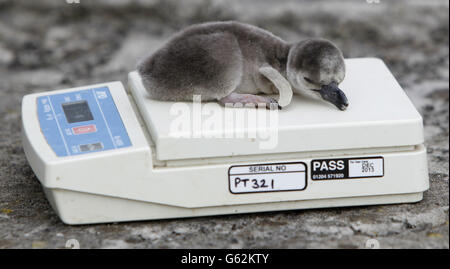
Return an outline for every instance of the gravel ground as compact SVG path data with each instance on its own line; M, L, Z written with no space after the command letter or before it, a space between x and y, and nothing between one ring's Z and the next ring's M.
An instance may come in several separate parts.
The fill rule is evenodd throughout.
M67 4L64 0L26 1L0 0L0 248L63 248L68 239L77 238L82 248L363 248L367 239L376 238L382 248L449 248L449 10L448 1L368 1L364 0L344 1L156 1L97 1L81 0L81 4ZM394 205L295 211L186 219L182 220L156 221L71 227L63 224L53 212L24 156L20 138L20 107L22 96L30 93L115 80L126 82L126 73L133 69L138 59L156 48L173 32L189 24L206 21L231 19L251 23L267 29L287 40L294 41L309 37L324 37L334 41L343 51L346 57L380 57L386 62L424 118L431 186L420 203Z

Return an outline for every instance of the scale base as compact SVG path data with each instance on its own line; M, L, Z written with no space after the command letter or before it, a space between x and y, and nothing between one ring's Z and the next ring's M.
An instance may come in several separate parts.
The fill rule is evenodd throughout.
M383 204L414 203L422 200L423 196L423 192L399 194L353 197L320 199L295 201L236 205L193 208L186 208L119 198L59 189L52 189L43 187L44 191L53 208L64 223L74 225L133 221L163 219L181 218L245 213L260 212L279 211L301 209L336 207L359 206Z
M163 102L150 99L137 72L130 72L128 93L121 82L113 82L27 95L22 100L23 146L26 157L57 214L66 224L83 224L191 217L271 211L416 202L422 199L423 192L429 188L428 169L424 142L422 118L383 62L376 59L346 59L347 75L342 85L352 103L346 112L341 112L321 102L295 96L289 106L281 111L276 119L275 131L269 140L277 143L271 148L262 148L263 137L255 136L255 128L244 123L220 124L211 129L202 115L199 128L193 119L209 104L183 103L187 117L181 119L173 115L173 102ZM222 123L230 122L224 107L215 104L211 107ZM172 125L176 122L189 123L186 129L201 130L204 135L197 137L196 133L180 131ZM237 118L242 113L253 109L231 109ZM83 121L73 122L68 118L81 117ZM78 113L67 116L64 108ZM274 129L266 125L262 131ZM251 116L253 123L259 119Z

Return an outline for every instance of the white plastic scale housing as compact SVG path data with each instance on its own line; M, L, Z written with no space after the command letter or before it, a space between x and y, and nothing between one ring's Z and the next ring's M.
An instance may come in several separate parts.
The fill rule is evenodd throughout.
M52 206L66 224L82 224L172 218L311 208L400 203L421 201L423 193L429 186L422 119L398 83L381 60L365 58L346 60L347 72L346 78L340 86L348 97L350 105L344 113L324 102L296 96L289 106L278 112L278 143L274 148L261 149L259 138L218 138L196 137L186 138L174 137L170 128L174 118L170 111L173 103L149 99L137 73L132 71L129 76L129 96L119 81L70 89L26 95L22 103L23 144L27 159L40 182ZM128 136L131 145L98 151L99 143L89 146L72 146L74 151L87 150L84 154L57 155L44 134L37 113L39 97L51 97L63 93L68 94L87 89L95 89L107 87L114 102ZM312 160L349 159L353 166L353 178L312 180ZM282 189L257 189L236 187L236 177L276 179L275 185L283 185ZM260 174L262 168L276 169L283 166L292 173ZM363 160L377 171L359 175L358 170ZM101 132L100 127L87 126L77 138L82 138L84 130ZM66 119L63 113L55 113L61 108L52 108L61 124ZM246 130L223 128L224 133L246 132ZM124 138L112 135L114 126L108 129L112 140ZM225 110L224 106L213 106L213 110ZM333 165L325 160L328 169L332 170ZM193 109L193 103L185 103L186 107ZM110 115L103 114L103 119L94 119L100 122ZM232 108L236 111L250 108Z

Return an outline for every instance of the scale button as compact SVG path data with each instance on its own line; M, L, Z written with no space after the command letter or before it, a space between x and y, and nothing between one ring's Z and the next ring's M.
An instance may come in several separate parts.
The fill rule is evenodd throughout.
M81 134L92 133L97 131L96 126L95 124L90 124L92 125L88 125L75 127L72 128L74 134L77 135Z
M102 150L103 148L103 147L102 143L98 142L96 143L87 144L81 145L79 147L81 152L87 152L91 151Z

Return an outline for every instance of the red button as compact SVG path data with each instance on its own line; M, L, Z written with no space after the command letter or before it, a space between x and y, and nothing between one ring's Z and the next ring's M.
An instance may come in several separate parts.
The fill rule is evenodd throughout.
M97 131L96 127L93 123L92 125L81 126L75 127L72 128L74 134L76 135L81 134L92 133Z

